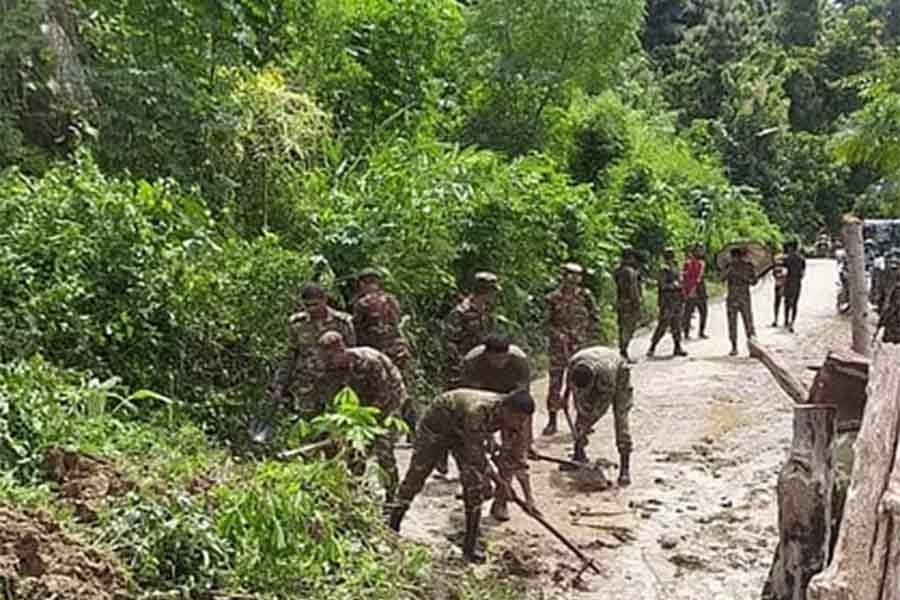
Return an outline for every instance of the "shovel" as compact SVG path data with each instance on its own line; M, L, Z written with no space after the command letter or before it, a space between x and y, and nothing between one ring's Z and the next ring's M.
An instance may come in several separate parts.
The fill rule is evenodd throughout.
M253 443L262 445L269 444L272 440L274 436L277 422L283 400L279 400L266 396L257 405L256 415L252 416L248 424L248 436Z

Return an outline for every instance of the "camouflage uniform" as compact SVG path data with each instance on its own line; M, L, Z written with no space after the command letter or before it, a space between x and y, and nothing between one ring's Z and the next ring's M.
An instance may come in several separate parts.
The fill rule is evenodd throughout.
M573 373L574 369L580 365L588 365L594 374L594 384L587 389L576 387L570 377L566 387L572 391L577 415L575 426L576 443L584 447L588 442L588 435L596 422L606 414L612 405L613 410L616 445L620 454L630 454L633 447L629 424L629 413L633 404L633 389L630 382L630 367L613 349L596 346L582 350L573 356L568 365L568 373Z
M357 344L352 318L347 314L328 307L325 318L315 321L308 312L299 312L290 317L289 336L289 350L288 357L276 372L274 383L281 386L294 399L295 407L303 413L318 414L323 410L328 400L327 382L323 377L325 368L318 354L317 341L325 333L333 331L341 334L349 347Z
M511 345L508 352L511 356L503 369L494 368L485 357L485 345L479 345L468 353L464 361L462 387L476 389L505 394L518 390L530 390L531 371L527 356L518 346ZM497 464L500 476L510 485L513 476L525 475L528 469L526 457L532 442L532 422L529 418L522 431L502 431L501 444ZM506 490L498 487L496 500L501 503L506 501Z
M617 289L617 300L616 304L618 323L619 350L622 356L628 356L628 347L633 337L640 319L641 303L642 294L638 270L629 264L621 263L614 272L614 277Z
M900 278L900 259L891 258L883 272L879 275L874 296L874 302L880 313L888 307L890 295L896 284Z
M756 335L753 317L750 287L758 283L754 265L749 261L739 258L726 268L723 278L727 284L727 293L726 302L729 336L733 349L737 348L737 317L741 316L748 339Z
M887 296L879 323L885 330L882 340L886 343L896 344L900 343L900 284L895 284L892 290Z
M496 431L501 429L501 410L502 395L487 391L468 389L457 389L445 393L434 400L420 420L417 428L414 448L409 467L399 488L396 501L400 506L408 506L424 486L426 480L441 458L449 451L459 467L465 508L467 513L477 510L490 493L485 445Z
M410 347L399 330L401 314L399 303L395 296L382 290L377 290L358 297L353 304L353 322L357 335L359 345L374 348L386 354L402 374L407 391L411 391L412 377L411 368L412 364ZM407 423L414 423L415 409L412 402L412 395L407 393L407 403L402 408L402 414Z
M401 373L386 354L366 346L346 349L352 359L346 367L328 369L327 374L332 384L350 387L359 397L361 405L379 408L382 422L389 417L398 417L406 401L407 394ZM386 485L388 501L391 500L399 478L394 451L396 436L393 432L376 437L373 444L373 451L388 480ZM358 471L365 465L353 465Z
M680 280L680 274L677 268L671 265L665 265L661 270L659 276L659 289L658 302L659 306L658 323L651 340L651 353L668 330L671 333L676 351L680 352L681 346L682 323L684 300Z
M473 302L472 297L465 297L449 314L446 321L448 362L446 376L446 389L453 389L460 386L462 378L462 364L466 354L481 343L484 337L488 335L494 328L494 323L487 307L479 307Z
M575 287L569 290L561 287L548 295L546 302L546 319L549 329L549 351L550 365L547 401L548 411L552 413L564 409L564 404L561 396L563 377L568 360L575 352L589 343L595 332L597 318L596 302L592 293L584 287Z

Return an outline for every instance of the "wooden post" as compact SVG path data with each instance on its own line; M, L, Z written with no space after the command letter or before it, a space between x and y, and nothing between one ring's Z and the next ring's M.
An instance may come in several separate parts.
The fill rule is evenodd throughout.
M865 414L855 445L855 460L834 558L828 568L811 581L808 596L812 600L897 600L900 596L900 446L897 439L900 434L900 345L885 344L877 351L870 373Z
M832 495L834 478L833 459L833 445L836 429L836 407L832 405L814 404L795 405L793 442L790 455L780 474L777 487L779 510L779 546L762 595L763 600L805 600L807 586L812 577L820 572L828 563L831 538Z
M863 234L863 221L848 214L844 219L842 230L848 263L848 280L852 317L852 347L854 351L864 356L871 356L870 351L871 336L868 325L868 297L866 291Z

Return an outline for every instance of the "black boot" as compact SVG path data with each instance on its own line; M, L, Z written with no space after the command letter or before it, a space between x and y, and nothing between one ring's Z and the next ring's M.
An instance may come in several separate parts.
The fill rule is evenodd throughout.
M556 434L558 430L557 425L557 413L554 411L549 413L548 422L542 433L543 436L550 436Z
M435 466L436 472L441 476L446 477L448 473L449 468L448 461L448 453L444 452L440 458Z
M401 523L407 511L407 506L395 506L391 511L389 519L389 527L395 531L399 534Z
M680 344L677 344L674 350L674 356L679 357L684 357L688 356L688 354L683 348Z
M479 535L481 512L480 505L477 509L466 512L466 529L463 544L463 556L466 561L476 563L483 563L485 560L484 554L477 549L477 543Z
M618 485L622 487L628 486L631 482L630 469L630 453L620 453L620 465L619 470Z
M576 444L573 452L571 464L561 464L558 470L565 472L569 472L577 470L577 464L584 464L588 463L588 458L585 452L583 445Z

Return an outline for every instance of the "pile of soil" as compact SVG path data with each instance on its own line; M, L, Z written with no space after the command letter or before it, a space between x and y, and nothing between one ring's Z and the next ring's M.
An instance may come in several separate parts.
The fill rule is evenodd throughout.
M59 496L73 509L76 519L89 523L97 520L97 512L108 497L120 496L135 488L134 483L124 478L112 462L59 448L50 448L45 452L43 467L47 477L58 485Z
M11 600L125 600L129 597L122 568L111 558L60 530L58 525L42 516L18 511L8 507L0 506L0 597Z

